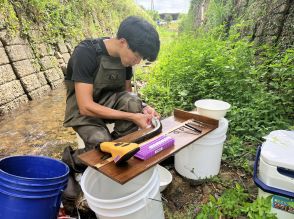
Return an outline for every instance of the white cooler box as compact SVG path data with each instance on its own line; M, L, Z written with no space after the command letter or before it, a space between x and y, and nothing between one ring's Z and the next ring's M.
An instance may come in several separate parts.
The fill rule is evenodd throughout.
M272 195L272 202L271 211L277 214L278 219L294 219L294 131L277 130L270 133L270 134L264 138L267 139L258 149L254 167L254 181L259 188L259 197L265 197Z

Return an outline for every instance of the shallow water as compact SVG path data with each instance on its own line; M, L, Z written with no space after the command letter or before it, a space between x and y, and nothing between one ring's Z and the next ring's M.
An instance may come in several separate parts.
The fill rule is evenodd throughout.
M51 91L40 99L31 101L23 106L19 109L15 110L10 114L0 118L0 158L11 155L44 155L59 158L65 146L68 145L77 146L75 132L70 128L63 127L63 121L65 105L65 97L66 91L63 85L58 88Z

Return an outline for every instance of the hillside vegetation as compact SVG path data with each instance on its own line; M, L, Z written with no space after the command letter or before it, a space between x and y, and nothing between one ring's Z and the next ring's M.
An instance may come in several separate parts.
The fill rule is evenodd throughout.
M132 15L140 15L150 20L148 14L144 11L132 0L117 1L105 0L77 0L73 1L69 0L62 1L58 0L31 0L27 1L15 0L0 0L0 17L2 16L0 28L6 28L12 37L16 32L20 31L21 35L31 37L37 30L42 38L37 40L43 40L50 43L54 43L60 39L76 42L86 37L95 37L107 34L108 35L113 35L116 31L120 22L126 17Z

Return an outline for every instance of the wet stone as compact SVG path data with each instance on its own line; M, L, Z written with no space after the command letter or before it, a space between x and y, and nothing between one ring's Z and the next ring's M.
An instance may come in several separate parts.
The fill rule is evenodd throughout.
M7 103L20 96L24 94L25 93L23 89L19 80L15 80L8 83L1 85L0 86L0 93L2 94L0 97L0 105Z
M1 116L7 114L12 111L18 108L19 108L19 106L23 105L23 104L28 102L28 99L26 95L23 95L19 97L15 99L14 99L10 102L4 105L0 106L0 114Z
M43 95L48 93L51 89L49 85L44 85L46 86L43 86L39 88L28 93L29 98L32 100L36 99L40 99Z

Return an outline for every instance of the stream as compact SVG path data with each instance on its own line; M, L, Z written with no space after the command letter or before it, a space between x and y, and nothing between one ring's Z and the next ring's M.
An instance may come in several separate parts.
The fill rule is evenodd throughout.
M77 146L75 133L72 129L63 127L63 122L65 106L66 91L64 86L61 86L56 89L51 91L38 100L29 101L29 103L24 105L20 108L13 111L11 113L0 118L0 158L12 155L42 155L56 158L60 158L64 147L68 145Z

